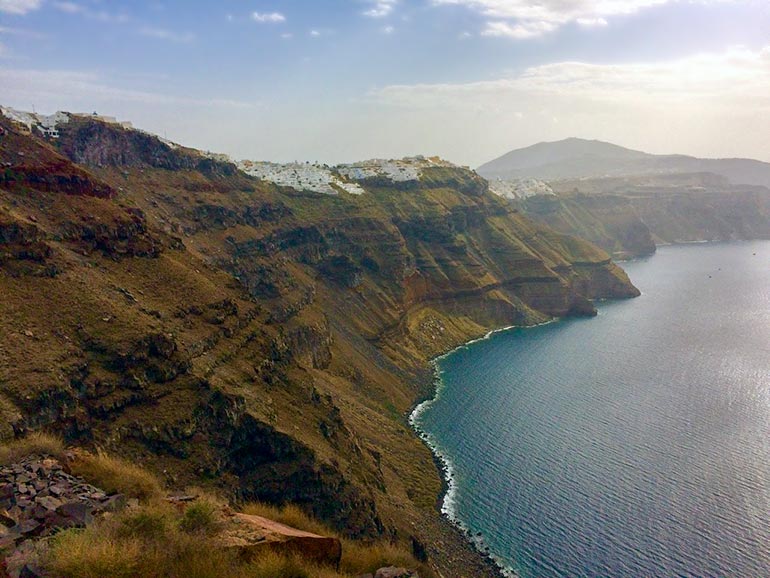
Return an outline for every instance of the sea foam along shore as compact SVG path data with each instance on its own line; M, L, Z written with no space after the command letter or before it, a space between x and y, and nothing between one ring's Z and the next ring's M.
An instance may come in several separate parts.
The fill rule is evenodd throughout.
M514 329L526 329L544 326L559 320L552 319L543 323L530 326L508 326L488 332L482 337L471 340L431 360L434 371L434 396L418 404L411 413L409 417L409 423L418 435L431 450L440 466L445 483L446 490L441 500L441 513L461 530L478 551L487 556L495 563L506 578L518 578L515 570L507 565L497 556L490 552L481 533L475 533L457 516L456 505L457 485L454 470L454 466L448 454L441 447L436 438L422 427L420 419L425 412L441 397L444 388L443 373L439 365L440 361L457 351L466 348L475 343L486 340L498 333L502 333Z

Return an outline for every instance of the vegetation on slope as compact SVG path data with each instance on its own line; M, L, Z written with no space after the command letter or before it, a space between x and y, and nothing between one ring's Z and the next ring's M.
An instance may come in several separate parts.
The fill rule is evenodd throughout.
M268 548L254 550L253 555L246 557L237 548L229 547L220 534L223 527L222 516L229 508L219 497L205 495L186 505L168 500L159 480L149 472L125 460L102 453L94 454L78 451L68 457L68 468L88 482L110 493L116 493L139 500L114 514L105 514L86 527L62 530L51 537L27 543L23 556L52 575L70 578L145 577L211 578L226 576L249 578L346 578L374 572L381 567L396 566L417 570L422 578L434 576L432 571L413 557L408 548L393 542L343 540L342 557L337 567L315 563L298 553ZM65 446L59 439L45 434L34 434L0 447L0 464L10 464L32 455L55 457L65 462ZM279 507L254 503L243 506L244 513L271 519L322 536L335 536L332 530L291 504ZM0 571L3 556L0 550Z
M6 309L0 320L3 357L0 374L0 439L48 427L83 447L100 446L162 476L171 486L201 485L241 503L257 500L279 505L290 501L349 537L395 537L412 542L443 573L489 575L490 569L434 510L441 481L430 454L405 420L414 402L432 389L430 357L502 325L535 323L556 316L594 313L591 298L633 296L636 290L602 250L532 222L486 189L486 183L471 171L443 166L408 188L371 183L363 196L301 194L252 179L223 163L206 161L187 149L172 149L152 137L92 120L65 126L57 149L39 139L8 132L0 141L0 160L16 168L20 151L28 166L52 157L86 177L92 189L115 191L107 198L56 190L0 187L0 285Z

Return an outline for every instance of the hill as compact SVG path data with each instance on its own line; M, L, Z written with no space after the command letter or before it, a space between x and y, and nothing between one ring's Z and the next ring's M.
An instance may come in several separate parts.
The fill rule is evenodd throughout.
M479 173L491 179L491 188L531 218L565 234L575 235L593 242L617 258L637 257L653 253L657 244L742 239L770 238L770 188L770 164L744 159L700 159L679 155L652 155L606 143L572 138L553 143L542 143L511 152L479 168ZM525 186L527 182L537 183L537 187Z
M198 152L109 120L64 114L47 133L0 116L0 282L4 311L0 319L0 439L22 437L31 431L48 430L79 446L104 448L158 474L168 486L200 485L226 494L234 504L254 500L275 504L293 503L350 537L387 537L410 544L415 554L445 576L492 576L496 571L434 508L443 483L430 453L407 424L407 415L416 402L433 393L432 357L497 327L538 323L555 316L596 314L590 299L634 296L639 293L603 250L533 222L505 200L489 192L487 182L471 171L423 158L394 163L375 162L333 171L332 178L317 190L281 185L245 173L223 158Z
M671 174L708 173L723 176L733 183L770 187L770 163L747 159L706 159L683 155L655 155L629 149L601 141L570 138L561 141L537 144L510 152L479 167L479 174L489 179L514 179L528 177L550 180Z

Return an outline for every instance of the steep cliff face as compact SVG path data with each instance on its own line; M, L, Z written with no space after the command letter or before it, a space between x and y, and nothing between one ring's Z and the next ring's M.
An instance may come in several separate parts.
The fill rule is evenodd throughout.
M517 202L519 208L532 218L566 234L576 235L591 241L618 258L643 256L654 252L656 243L673 243L703 241L765 239L770 238L770 190L763 187L731 184L726 178L706 173L640 177L604 178L559 181L551 184L557 195L533 197Z
M649 228L632 201L620 195L589 195L578 193L557 195L540 195L517 201L517 204L526 215L560 232L581 237L599 246L616 258L626 258L644 256L655 252L656 246Z
M445 166L425 171L419 180L396 184L380 178L361 183L365 194L316 195L276 187L246 176L231 165L207 159L188 149L172 149L152 136L84 118L63 127L58 148L10 130L0 137L0 160L16 171L20 143L52 155L87 182L86 188L110 195L74 195L48 187L0 185L0 287L3 293L0 405L4 437L39 428L53 429L82 444L106 446L166 474L169 484L213 484L228 490L234 498L295 502L352 535L389 534L412 538L445 575L487 575L491 570L434 511L440 481L429 452L407 426L405 415L416 400L430 390L429 358L498 326L539 322L553 316L594 314L590 299L638 295L624 274L601 249L533 222L487 190L486 182L470 171Z

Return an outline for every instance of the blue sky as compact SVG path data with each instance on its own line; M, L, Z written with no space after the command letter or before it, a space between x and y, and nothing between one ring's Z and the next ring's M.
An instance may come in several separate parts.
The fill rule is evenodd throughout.
M439 154L458 163L477 165L515 147L572 136L598 138L653 152L679 152L709 156L751 156L770 161L770 2L763 0L235 0L218 1L0 0L0 103L23 109L91 111L114 115L189 146L230 153L233 157L284 161L302 159L336 162L414 154Z

